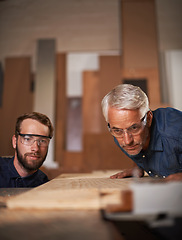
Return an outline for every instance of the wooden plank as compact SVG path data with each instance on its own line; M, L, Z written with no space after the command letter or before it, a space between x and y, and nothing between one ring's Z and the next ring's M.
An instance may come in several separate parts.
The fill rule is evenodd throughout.
M93 171L94 170L103 170L122 169L131 167L135 166L132 160L124 154L114 142L113 138L108 131L107 133L95 134L85 134L84 137L84 162L83 160L84 168L87 170Z
M138 1L122 1L121 5L122 27L122 38L123 60L123 67L132 71L135 69L146 68L154 68L158 69L158 53L157 36L156 15L155 2L154 0L144 1Z
M82 172L83 170L83 154L82 152L64 151L64 159L61 169L62 173L65 172L69 173Z
M87 71L83 72L83 100L82 105L83 125L83 134L88 133L99 133L100 131L100 126L101 108L99 94L100 93L99 88L99 73L96 71Z
M122 201L121 196L121 191L129 189L129 186L133 179L110 179L111 172L109 172L104 175L106 177L97 177L100 175L97 173L90 174L91 177L80 176L76 175L71 177L59 176L51 181L30 191L20 195L8 199L6 203L8 208L13 209L44 209L81 210L100 209L106 207L109 203L120 205ZM99 176L103 176L102 174Z
M126 69L126 68L122 70L122 78L125 79L133 79L131 80L140 79L147 79L148 93L149 101L151 106L159 105L161 100L160 97L160 92L159 73L157 69L158 68L147 68L133 69L131 72L131 69Z
M5 59L4 83L3 90L3 96L2 107L0 113L1 118L0 131L2 140L0 146L0 156L7 155L14 155L14 150L11 144L11 138L14 133L14 130L16 119L18 116L26 112L31 112L33 107L33 93L31 87L31 76L32 78L31 71L31 57L9 57Z
M110 91L117 85L121 83L121 56L119 55L114 56L110 55L111 56L100 56L99 59L100 70L99 73L99 88L100 92L99 97L99 103L97 104L101 104L101 101L106 94ZM107 132L107 126L100 107L101 121L101 132Z
M121 5L122 27L122 46L123 50L122 59L122 67L121 74L122 79L147 79L148 93L149 100L151 105L155 106L160 104L161 100L160 92L159 69L158 53L157 38L156 17L155 0L141 1L136 0L134 1L122 1Z
M59 167L63 165L64 153L65 147L65 143L66 115L67 117L66 108L67 99L66 96L66 54L60 53L56 55L56 113L55 126L56 124L55 133L55 160L59 163Z

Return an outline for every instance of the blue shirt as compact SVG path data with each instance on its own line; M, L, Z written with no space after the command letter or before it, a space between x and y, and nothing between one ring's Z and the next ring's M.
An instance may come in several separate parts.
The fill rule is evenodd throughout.
M21 188L36 187L49 181L46 175L40 170L37 171L31 175L26 177L21 177L16 170L13 163L14 159L14 157L12 158L4 158L0 157L0 188Z
M174 173L182 172L182 112L177 110L173 108L159 108L153 112L153 118L150 133L151 134L149 146L147 150L145 151L142 150L139 154L135 155L130 155L120 147L118 142L116 138L114 138L115 142L126 155L130 158L136 163L138 167L144 170L152 177L165 177L171 174L176 174Z

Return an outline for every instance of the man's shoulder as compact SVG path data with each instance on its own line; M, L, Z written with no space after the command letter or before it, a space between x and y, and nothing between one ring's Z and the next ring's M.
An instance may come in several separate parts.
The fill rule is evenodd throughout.
M159 108L153 111L153 115L155 120L158 122L159 122L164 125L164 124L168 124L173 125L174 123L177 124L182 125L182 111L178 110L174 108L166 107L168 108Z
M167 136L174 137L172 136L176 137L180 135L182 131L182 112L174 108L173 108L167 107L169 108L159 108L154 111L153 112L154 119L153 124L154 128L152 129L156 129L158 133L163 134Z
M12 156L1 156L0 159L0 165L2 166L3 165L7 165L11 162L12 162L14 157Z
M167 107L165 108L159 108L153 111L154 116L158 117L161 116L161 117L164 116L162 117L167 116L169 118L171 116L177 116L182 117L182 111L179 110L171 107Z

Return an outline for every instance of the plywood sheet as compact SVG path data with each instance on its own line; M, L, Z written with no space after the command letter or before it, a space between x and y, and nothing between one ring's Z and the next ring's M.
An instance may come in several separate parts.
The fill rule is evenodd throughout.
M126 69L126 68L122 70L122 78L125 79L133 79L131 80L139 79L143 79L141 78L147 79L148 93L149 101L151 106L154 105L159 105L161 101L160 96L160 89L159 76L158 69L152 68L148 68L133 69L131 72L131 69Z
M133 161L122 152L119 148L114 142L112 137L108 131L107 133L97 134L85 134L84 137L84 159L83 163L85 168L91 171L96 170L117 169L121 169L133 167L134 165Z
M122 1L121 9L122 11L121 15L122 17L122 37L123 59L123 67L132 69L139 68L154 68L158 69L157 34L155 10L155 0L151 0L149 1Z
M87 71L83 72L83 100L82 105L83 125L83 133L100 133L100 122L101 110L99 94L100 93L99 86L99 73L96 71Z
M94 209L99 209L103 208L109 204L121 204L122 200L121 195L121 191L128 190L131 182L134 180L132 179L110 179L109 176L116 172L114 171L104 172L100 172L89 174L81 174L79 177L79 174L74 175L61 175L49 182L30 191L12 198L8 199L7 203L7 207L13 209L13 208L24 209L57 209L68 210L72 209L76 210L83 209L87 210Z
M66 99L67 101L66 94L66 54L61 54L61 53L56 55L56 103L56 107L55 126L56 124L55 133L55 160L59 163L59 167L63 165L64 153L65 139L66 119L67 114L66 111Z
M3 93L2 106L0 110L0 122L1 120L0 128L1 138L2 140L0 146L0 156L6 155L5 156L14 154L14 150L11 143L11 138L14 133L15 122L17 117L26 112L31 112L33 107L33 93L31 87L31 61L30 57L9 57L5 59L4 79L3 88Z

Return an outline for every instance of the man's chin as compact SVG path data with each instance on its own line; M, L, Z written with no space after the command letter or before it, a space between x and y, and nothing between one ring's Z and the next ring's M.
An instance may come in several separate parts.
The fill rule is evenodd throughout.
M133 156L139 154L141 150L141 148L139 149L130 149L132 148L128 149L129 148L125 149L124 147L124 149L129 155Z
M35 170L33 171L37 170L42 166L43 162L44 161L39 162L41 161L34 162L36 161L28 161L26 164L26 168L30 170Z

